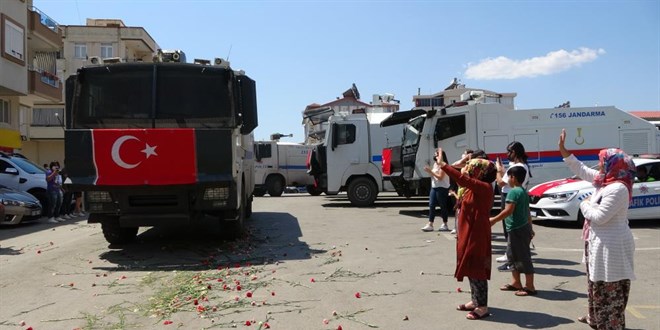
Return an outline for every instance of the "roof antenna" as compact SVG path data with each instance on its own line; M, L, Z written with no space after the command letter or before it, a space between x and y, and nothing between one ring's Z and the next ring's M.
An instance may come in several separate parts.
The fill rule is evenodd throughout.
M226 61L229 61L230 54L232 49L233 45L230 44L230 48L228 52L228 54L226 58Z

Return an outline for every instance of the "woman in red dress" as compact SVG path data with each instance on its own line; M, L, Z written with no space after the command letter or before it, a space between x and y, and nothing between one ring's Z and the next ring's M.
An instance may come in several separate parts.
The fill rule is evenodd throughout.
M443 171L460 186L465 187L465 191L462 199L458 221L458 232L460 232L457 243L457 263L454 277L461 283L464 277L468 277L471 289L471 301L465 304L458 305L457 309L463 311L469 311L466 318L472 320L481 319L490 316L488 309L488 283L491 273L491 227L489 221L494 196L492 183L496 176L496 169L494 163L485 159L471 159L460 172L444 162L440 164ZM440 155L442 150L438 148Z

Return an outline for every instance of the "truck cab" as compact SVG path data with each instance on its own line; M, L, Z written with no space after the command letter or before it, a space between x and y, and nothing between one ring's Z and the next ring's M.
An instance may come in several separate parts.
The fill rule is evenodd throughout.
M401 127L393 126L384 128L380 126L380 122L390 114L388 113L357 113L344 115L333 115L329 119L324 143L316 147L311 161L309 173L315 177L317 183L326 194L333 195L345 190L352 205L361 207L372 205L381 191L392 191L393 187L388 183L383 182L382 167L382 149L400 140L402 134Z

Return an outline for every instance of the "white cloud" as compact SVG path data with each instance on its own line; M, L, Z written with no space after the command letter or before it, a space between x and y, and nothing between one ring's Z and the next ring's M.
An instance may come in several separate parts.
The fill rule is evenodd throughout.
M564 71L574 67L578 67L584 63L592 62L605 53L604 49L591 49L583 47L573 51L559 50L550 52L543 56L519 60L510 59L503 56L484 59L476 64L469 63L465 72L465 77L469 79L483 80L528 78L543 75L549 75Z

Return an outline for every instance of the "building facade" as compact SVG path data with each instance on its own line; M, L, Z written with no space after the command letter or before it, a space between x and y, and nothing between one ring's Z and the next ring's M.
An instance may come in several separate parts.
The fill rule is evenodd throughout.
M128 27L119 19L87 19L86 25L61 25L34 6L32 0L1 0L0 8L0 151L21 153L38 164L48 163L54 160L62 161L64 156L64 81L80 67L92 63L95 58L113 58L122 62L145 61L151 62L159 46L143 27Z
M62 32L57 22L32 5L32 0L2 0L0 4L0 144L0 150L11 152L22 152L29 138L29 127L32 108L41 104L62 102L63 84L57 73L57 59L62 48Z
M398 111L400 105L398 100L395 100L393 94L374 94L371 103L367 103L360 100L360 95L354 83L351 88L347 90L343 93L341 98L322 104L313 103L307 106L303 112L303 119L302 123L304 127L305 137L304 144L316 144L324 141L328 118L333 115L349 114L358 111L362 111L366 113L390 113Z
M58 52L58 56L56 61L57 75L62 82L72 75L76 74L77 69L84 65L93 64L95 60L112 58L124 62L134 62L138 61L151 62L158 48L157 44L143 27L128 27L120 19L86 19L86 25L60 25L62 43ZM25 139L22 144L21 153L38 163L47 163L53 160L63 160L64 154L64 97L64 89L60 93L60 99L49 102L40 102L32 107L25 116L25 132L21 132Z

